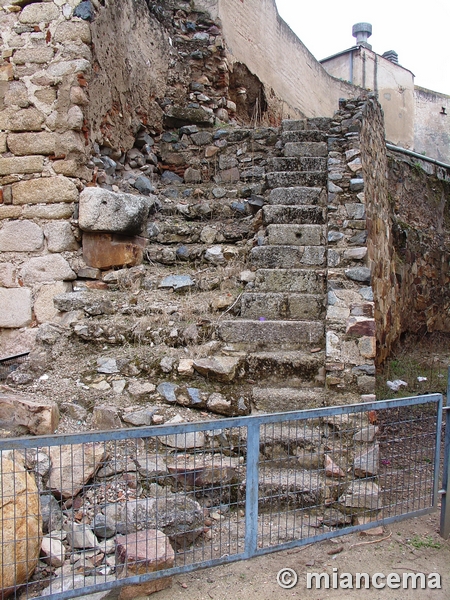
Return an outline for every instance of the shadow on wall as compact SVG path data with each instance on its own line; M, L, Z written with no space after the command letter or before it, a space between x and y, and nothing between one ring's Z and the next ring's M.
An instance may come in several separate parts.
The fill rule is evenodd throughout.
M233 65L233 70L230 74L229 96L235 104L237 108L236 113L238 119L246 123L256 124L261 123L268 108L264 86L257 76L251 73L245 64L238 62Z

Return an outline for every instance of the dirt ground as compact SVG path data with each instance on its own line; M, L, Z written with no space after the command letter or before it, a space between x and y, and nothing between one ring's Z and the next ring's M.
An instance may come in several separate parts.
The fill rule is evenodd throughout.
M172 587L150 596L151 600L173 600L177 599L196 600L266 600L296 598L307 600L343 600L348 598L375 600L420 600L425 599L450 600L450 540L443 540L439 535L439 512L386 526L379 536L352 534L297 549L273 553L265 556L174 577ZM383 574L413 572L441 574L442 589L382 589L306 589L306 572L327 572L331 575L335 566L339 574L365 572L371 575L378 572ZM277 583L277 573L284 568L294 569L298 575L298 583L293 589L282 589Z

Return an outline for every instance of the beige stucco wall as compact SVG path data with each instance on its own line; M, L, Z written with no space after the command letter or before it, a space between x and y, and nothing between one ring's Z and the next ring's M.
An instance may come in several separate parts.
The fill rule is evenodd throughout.
M284 101L285 105L283 117L295 117L295 109L308 117L322 116L331 117L337 109L339 98L353 97L357 92L354 87L330 76L278 14L274 0L197 0L194 5L204 7L214 18L218 16L222 23L224 37L230 62L242 62L264 83L270 104L270 93Z
M349 81L356 85L373 91L379 94L378 99L383 109L386 131L386 138L389 142L412 150L414 146L414 76L410 71L382 57L365 47L359 47L322 61L324 68L332 75Z
M414 95L415 105L415 133L414 150L417 152L444 162L450 164L450 96L429 90L416 86ZM443 107L446 114L443 114Z

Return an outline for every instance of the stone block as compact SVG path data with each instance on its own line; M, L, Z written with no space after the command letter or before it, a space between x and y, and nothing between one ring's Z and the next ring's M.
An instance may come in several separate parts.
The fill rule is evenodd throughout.
M28 326L31 322L31 290L24 288L0 288L0 328L18 328Z
M73 86L70 91L70 102L77 105L84 106L88 104L89 100L83 89L79 86Z
M300 157L307 156L322 157L326 157L328 153L327 144L324 142L289 142L285 144L284 151L284 157Z
M67 128L75 130L80 131L83 125L84 120L84 116L82 111L80 107L75 105L68 110L66 118L66 122Z
M44 165L44 160L43 156L28 156L26 157L22 157L0 158L0 176L3 176L11 174L24 174L41 173Z
M313 206L298 206L267 205L263 207L263 216L265 224L269 225L270 224L324 224L324 211L321 207Z
M278 172L268 173L266 176L266 180L269 187L270 188L305 186L310 187L321 187L327 184L327 172L301 171L296 171L292 172L286 171L288 172Z
M55 177L45 177L24 181L18 182L12 185L13 204L17 205L28 204L67 202L74 202L78 200L78 190L74 183L66 177L60 175Z
M83 487L95 474L101 466L107 455L104 445L99 443L85 443L55 447L51 447L49 452L52 466L48 483L48 487L52 492L55 497L65 499L74 497L80 492Z
M0 80L1 82L13 80L14 76L14 69L12 64L10 63L5 63L7 64L2 64L0 67Z
M119 578L141 575L164 569L172 568L174 564L174 551L167 536L161 531L154 529L149 529L117 537L116 556L116 562ZM133 600L140 597L144 597L171 586L171 577L165 577L142 584L123 586L120 591L119 600Z
M285 131L281 134L281 138L284 143L293 142L326 142L328 137L324 131L320 131Z
M320 225L287 225L280 225L275 224L267 226L266 234L270 245L319 246L325 244L324 235L324 227Z
M16 109L8 108L0 112L0 129L16 132L37 131L41 130L45 119L44 115L35 108Z
M73 60L69 60L57 62L53 61L47 69L47 74L48 76L56 79L78 73L86 73L90 71L91 66L90 62L86 59L77 59Z
M17 156L36 155L49 155L55 153L56 138L56 134L47 132L32 132L28 133L10 133L7 137L7 144L10 151Z
M69 160L61 160L53 162L53 168L56 173L68 177L79 178L89 182L92 180L92 171L76 160L71 159Z
M47 401L43 402L17 395L7 394L0 394L0 412L3 426L14 427L20 426L26 428L30 435L44 435L53 434L57 428L59 423L59 410L57 404L51 401Z
M38 329L36 328L25 328L17 329L0 329L0 356L8 356L30 351L35 345L36 336Z
M21 277L26 285L38 283L43 283L76 279L76 275L66 260L61 255L55 254L32 258L23 265L21 271Z
M246 319L257 319L261 317L268 319L291 319L300 320L304 319L308 320L321 318L324 311L323 301L323 297L310 294L298 294L292 293L288 294L278 293L243 293L241 301L241 316Z
M0 205L0 220L11 219L19 219L22 215L22 207L17 206L5 205Z
M137 196L130 194L112 192L106 189L89 187L84 189L79 198L79 226L83 231L92 232L101 232L120 233L130 235L137 235L142 231L148 215L152 200L146 196Z
M223 321L219 326L219 334L220 338L227 343L231 343L255 345L260 349L273 349L274 347L288 349L298 349L308 347L311 345L317 346L322 344L324 335L324 328L322 323L313 321L265 321L243 320L236 320L234 321Z
M25 252L39 250L42 246L44 237L42 229L38 225L31 221L25 220L14 221L6 222L0 230L0 251L7 252Z
M305 265L312 266L318 266L325 265L326 258L325 257L325 247L319 246L306 246L304 252L301 262Z
M34 91L34 97L40 102L44 104L52 105L55 101L57 97L57 93L55 87L48 87Z
M38 204L36 205L26 205L23 207L10 207L16 209L21 209L23 218L36 219L46 219L50 220L57 219L69 219L73 217L74 209L75 204Z
M73 251L78 249L78 244L74 236L70 223L66 221L54 221L47 224L44 228L44 234L47 240L47 246L49 251L58 253L68 251Z
M60 14L60 11L56 5L52 2L38 2L24 7L19 16L19 22L23 24L38 24L42 22L49 22L58 18Z
M213 126L215 117L211 114L200 108L185 108L177 106L171 106L164 116L164 122L167 127L181 127L186 125L197 124L207 126Z
M57 136L55 152L57 156L62 155L68 156L74 155L86 157L86 148L83 135L75 131L67 131L64 133Z
M346 326L346 333L349 335L361 337L370 337L375 336L376 330L376 326L375 319L368 318L364 317L355 317L351 316L347 321Z
M276 292L281 291L300 292L314 294L321 294L325 292L325 273L321 271L305 269L260 269L256 272L255 287L258 291L269 291Z
M37 323L54 322L59 319L60 312L55 308L53 300L56 295L70 292L72 285L68 282L60 281L60 282L44 284L40 287L38 292L37 292L34 304L34 311Z
M143 260L143 256L147 241L143 238L135 236L124 236L116 234L106 233L90 233L86 232L83 236L83 259L88 266L101 269L105 269L117 266L133 266L141 264Z
M63 22L58 25L53 36L53 41L59 43L66 43L70 41L80 41L86 44L91 44L91 33L89 24L86 22L79 22L69 21L67 22Z
M17 278L16 267L11 263L0 263L0 287L11 288L18 287Z
M276 269L280 268L285 269L290 269L301 268L304 251L304 247L294 246L283 246L261 246L253 248L251 252L251 260L253 265L258 268L272 269Z
M230 183L235 183L239 181L240 181L240 173L239 168L235 167L233 168L221 171L217 176L217 182Z
M19 462L2 456L0 463L0 476L2 484L2 493L0 503L0 522L2 523L1 536L2 543L0 549L0 589L4 598L14 593L15 587L27 582L37 565L40 551L42 531L42 521L40 515L39 493L32 475L28 474Z
M362 357L369 359L376 357L376 339L373 335L373 337L362 337L358 342L359 351Z
M13 55L13 63L19 65L27 63L45 64L51 61L53 57L54 52L52 47L48 46L42 46L44 47L28 48L22 48L15 51Z
M219 356L215 357L195 359L193 365L195 370L206 377L210 377L218 381L227 382L233 381L236 375L236 371L239 364L239 359L234 357Z
M0 133L0 153L3 153L7 151L7 147L6 143L7 137L6 133Z

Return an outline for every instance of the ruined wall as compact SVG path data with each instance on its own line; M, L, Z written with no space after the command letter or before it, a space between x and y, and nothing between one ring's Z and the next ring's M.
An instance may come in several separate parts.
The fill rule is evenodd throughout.
M285 118L324 116L332 116L337 108L339 98L355 96L355 88L328 75L326 71L307 49L278 14L274 0L197 0L195 4L204 7L221 20L226 47L230 64L243 63L263 82L269 102L277 106L279 116Z
M347 389L354 384L361 393L375 393L375 370L374 363L376 350L375 335L374 303L370 265L368 261L366 211L367 200L365 179L362 175L365 153L360 136L361 127L365 117L366 98L360 98L341 102L339 111L335 114L330 128L328 168L328 293L326 322L327 386L333 389ZM375 127L383 127L378 123Z
M450 96L416 86L414 91L415 109L415 131L414 150L419 153L436 159L445 163L450 164Z
M79 191L91 178L91 170L86 167L89 151L84 111L88 100L85 90L91 70L91 36L89 24L76 16L78 1L72 0L63 6L58 2L47 2L3 4L0 16L2 56L0 91L0 250L2 257L0 268L0 346L2 354L28 349L36 330L29 327L52 319L56 313L52 301L54 294L71 289L71 282L76 276L73 267L79 245L79 232L73 220Z
M394 269L397 281L398 307L397 322L400 332L408 331L421 334L436 331L450 332L450 192L449 173L445 174L428 163L390 152L388 159L389 169L389 196L393 218Z
M400 334L400 328L399 317L401 309L398 299L397 281L395 275L393 229L391 206L389 202L388 185L388 177L383 117L380 106L375 100L371 98L365 108L365 116L361 133L361 141L363 149L363 169L367 207L367 242L369 263L372 271L372 282L375 307L375 314L377 349L376 357L378 362L382 362L388 355L394 342Z
M367 214L368 252L372 273L377 341L377 362L381 363L389 354L403 332L423 333L435 331L449 331L450 320L449 309L449 267L450 263L449 240L449 205L450 191L448 183L438 177L434 166L393 152L387 158L383 134L383 119L378 105L370 100L366 108L361 135ZM438 172L441 177L447 176L442 172Z

